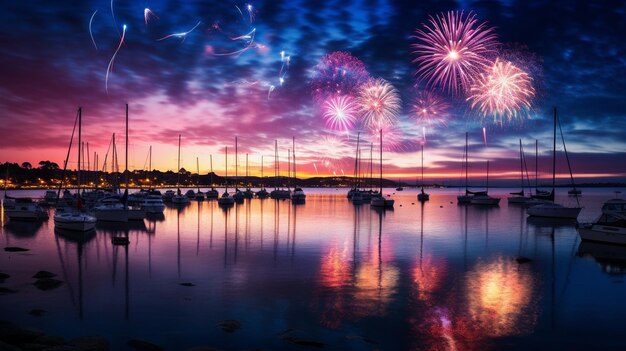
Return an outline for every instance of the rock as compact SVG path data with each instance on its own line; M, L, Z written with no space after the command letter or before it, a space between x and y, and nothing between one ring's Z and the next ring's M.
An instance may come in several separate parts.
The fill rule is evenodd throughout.
M223 320L225 321L221 321L218 325L220 326L222 330L226 332L231 333L241 328L242 324L240 321L234 320Z
M51 278L56 276L56 274L47 271L41 270L43 271L38 271L32 278L40 279L45 278Z
M127 342L128 346L138 351L162 351L163 349L162 347L146 341L135 339L133 339Z
M104 338L99 336L87 336L81 337L72 340L67 344L74 347L76 351L109 351L109 345L108 341Z
M325 344L321 342L313 340L294 337L283 337L283 340L296 345L311 347L321 348L325 347Z
M16 290L4 287L0 287L0 295L8 294L12 293L16 293L18 291Z
M54 289L62 285L63 282L59 280L52 278L41 278L43 279L38 279L34 284L38 289L43 290L49 290Z
M6 343L0 341L0 350L5 351L22 351L22 349Z
M59 346L64 345L68 342L63 337L57 336L47 335L43 335L33 340L38 344L43 344L49 346Z
M32 310L27 313L31 315L33 316L38 317L39 317L46 313L48 311L41 309L32 309Z
M529 258L522 256L520 256L516 258L517 263L519 264L523 264L532 262L533 261Z
M29 249L27 249L19 247L5 247L4 250L8 252L22 252L29 251Z
M195 286L195 284L188 282L183 282L185 283L180 283L181 286L191 287Z

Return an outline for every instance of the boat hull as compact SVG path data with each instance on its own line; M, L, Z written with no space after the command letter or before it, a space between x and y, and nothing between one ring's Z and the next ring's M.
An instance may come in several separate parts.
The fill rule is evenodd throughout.
M99 221L112 222L127 222L129 219L129 215L127 210L123 209L103 209L101 210L95 209L93 213L95 218Z
M612 226L599 224L594 224L589 227L582 227L577 229L582 240L600 242L613 244L626 245L626 228Z
M473 196L465 195L461 195L457 196L457 202L460 204L470 204L472 201Z
M471 200L471 204L475 205L490 206L495 206L499 205L500 199L501 198L497 198L486 196L474 196Z
M429 199L429 194L425 193L421 193L417 195L418 202L419 201L428 201Z
M73 213L70 212L66 213L58 214L54 216L55 229L72 231L85 232L90 231L95 229L96 222L96 218L82 213Z
M376 197L371 199L371 205L372 207L383 208L391 208L394 206L395 200L391 199L386 199L383 197Z

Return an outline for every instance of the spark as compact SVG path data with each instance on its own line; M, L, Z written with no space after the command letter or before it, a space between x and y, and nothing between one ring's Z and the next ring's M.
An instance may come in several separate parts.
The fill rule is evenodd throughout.
M324 112L323 116L326 122L327 127L333 130L343 131L347 131L354 127L356 120L356 116L359 109L355 99L347 95L341 95L328 99L323 106Z
M244 35L250 35L249 42L244 48L232 52L222 53L211 53L212 55L217 56L224 56L237 55L242 53L248 50L252 47L255 37L256 33L256 28L253 28L249 33Z
M498 43L494 29L483 23L479 24L475 14L471 12L465 17L463 12L450 11L434 17L430 16L429 24L422 24L424 29L416 29L414 38L419 42L410 45L416 58L412 61L418 64L418 68L415 74L430 86L436 86L456 95L469 89L474 78L485 68L492 64L488 57L495 54Z
M431 126L438 125L446 126L447 124L448 111L450 106L447 102L437 95L429 91L420 91L416 96L411 106L413 114L418 124Z
M492 116L502 124L504 118L510 120L516 117L521 117L524 111L530 109L531 105L531 100L535 94L532 77L522 70L508 61L503 61L496 59L495 64L484 73L480 75L471 88L467 100L471 102L471 108L476 108L483 117Z
M160 18L153 13L149 8L145 8L144 11L144 18L145 26L149 25L148 24L148 21L150 17L156 17L157 19Z
M357 100L364 123L367 127L379 129L389 125L395 124L397 116L400 112L400 108L401 100L398 92L393 85L381 78L370 79L359 88Z
M316 172L316 174L319 174L316 164L317 163L313 163L314 168Z
M249 21L251 24L254 20L254 7L250 4L246 4L246 9L249 15Z
M112 56L109 62L106 73L105 78L105 89L108 95L108 81L109 75L112 70L113 64L117 54L119 51L124 42L124 39L127 27L126 25L123 25L123 30L118 47Z
M267 98L269 101L271 93L275 90L275 86L274 85L270 85L269 90L268 88L268 93Z
M92 23L94 18L98 11L99 10L95 10L90 19L89 24L89 31L92 42L96 50L98 50L98 48L95 41L92 30Z
M487 137L486 128L484 127L482 128L483 134L484 145L487 145Z
M168 35L159 39L156 40L159 41L165 40L172 37L176 37L181 38L184 40L188 34L195 30L201 23L201 21L199 21L194 27L189 30L185 32L175 33Z

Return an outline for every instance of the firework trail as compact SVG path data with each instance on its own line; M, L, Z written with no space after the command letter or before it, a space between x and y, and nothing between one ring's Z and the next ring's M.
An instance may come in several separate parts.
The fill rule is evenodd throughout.
M94 18L98 11L97 9L92 15L89 22L89 31L92 42L96 50L98 50L98 48L95 41L92 30L92 23Z
M382 127L384 134L384 139L383 150L388 151L399 151L408 149L411 144L408 140L404 140L404 132L395 124L391 124ZM378 143L380 138L380 128L376 127L371 127L366 130L368 136L370 140L374 141L374 143Z
M323 108L324 114L323 116L329 129L340 131L347 131L354 127L356 120L357 113L359 112L359 107L356 102L355 99L348 95L342 95L330 98L324 103Z
M274 85L270 85L269 90L268 88L268 93L267 98L269 101L271 93L275 90L275 86Z
M319 174L316 164L317 163L313 163L314 168L316 172L316 174Z
M109 62L106 73L105 78L105 89L108 95L108 81L109 75L112 70L113 64L117 54L119 51L124 42L125 35L127 26L123 24L123 30L118 47L112 56Z
M172 37L175 37L182 38L183 42L184 40L188 34L195 30L201 23L200 20L195 26L188 31L184 32L176 33L171 34L161 38L157 39L157 41L160 41L168 39Z
M237 37L231 38L231 40L241 40L248 41L248 42L245 47L239 50L234 51L225 53L211 53L212 55L217 56L225 56L238 55L252 48L256 33L256 28L253 28L250 32L241 36ZM234 39L237 38L239 39Z
M110 3L110 8L114 24L114 26L116 29L118 33L118 35L120 34L119 31L116 20L114 10L114 0L111 0Z
M531 100L535 94L532 77L524 71L507 61L503 61L496 59L495 63L484 73L479 76L471 87L467 101L471 101L471 108L476 108L483 117L492 116L502 124L505 118L509 120L522 115L523 111L528 110L531 106Z
M483 134L484 145L487 145L487 137L486 128L484 127L482 128Z
M145 8L144 11L144 21L146 28L148 24L148 20L152 17L154 17L158 19L159 17L155 15L153 11L152 12L149 8Z
M411 107L413 115L419 125L428 126L440 125L445 126L447 125L448 110L449 110L450 106L447 102L437 95L429 91L420 91L414 99Z
M251 24L254 20L254 7L250 4L246 4L246 9L249 15L249 21Z
M237 9L240 14L242 18L242 19L246 19L245 18L242 11L241 10L237 5L234 5L236 9Z
M332 135L324 135L322 139L316 154L320 155L318 162L320 166L325 168L327 172L334 172L337 170L346 166L341 157L347 146L345 139Z
M469 89L473 79L492 63L488 57L495 55L498 44L494 29L483 23L479 24L475 15L471 12L465 17L463 12L453 11L441 14L435 17L430 16L429 24L422 24L424 29L416 29L414 38L418 40L417 44L412 44L413 54L417 57L412 61L418 64L418 68L415 74L430 86L436 86L456 95Z
M322 57L319 62L315 67L312 82L313 96L316 102L322 104L328 97L338 95L348 95L355 96L360 85L367 81L369 75L362 61L346 52L333 52Z
M378 78L376 79L370 79L359 88L358 93L357 102L359 106L359 111L363 119L364 125L370 128L379 129L395 124L397 116L400 112L400 106L401 102L399 92L389 83L385 79Z

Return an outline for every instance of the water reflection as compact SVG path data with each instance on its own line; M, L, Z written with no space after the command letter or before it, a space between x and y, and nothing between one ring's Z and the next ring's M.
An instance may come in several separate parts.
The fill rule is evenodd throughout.
M7 232L17 237L26 238L30 237L34 237L44 224L44 221L21 221L9 220L4 226Z
M613 276L622 276L626 275L626 246L608 244L596 242L582 241L578 247L577 255L580 257L591 257L602 267L602 271L607 274Z

